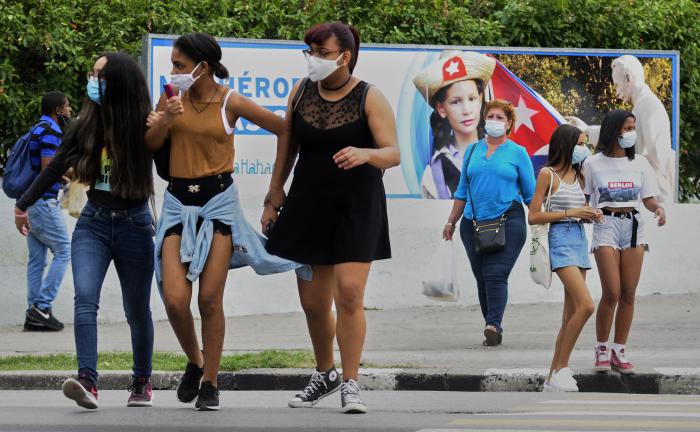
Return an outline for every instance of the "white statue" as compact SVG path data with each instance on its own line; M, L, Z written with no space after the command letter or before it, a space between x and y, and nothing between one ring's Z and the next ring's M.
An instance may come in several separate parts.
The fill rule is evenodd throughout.
M669 117L665 108L659 99L651 90L645 81L644 68L637 58L631 55L624 55L612 61L612 77L618 98L633 105L632 113L636 116L637 132L637 140L635 144L636 153L644 155L655 171L660 189L659 202L671 202L675 196L675 154L671 144L671 130ZM567 117L569 123L580 128L584 132L588 134L591 144L595 146L598 142L600 126L590 126L575 117Z

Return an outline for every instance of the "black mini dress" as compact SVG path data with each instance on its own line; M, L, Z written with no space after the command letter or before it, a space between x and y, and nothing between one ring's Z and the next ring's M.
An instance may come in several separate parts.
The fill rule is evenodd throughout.
M299 156L295 167L293 180L286 200L267 242L268 252L299 263L315 265L331 265L349 262L367 262L390 258L391 254L385 192L381 170L366 164L347 170L339 169L332 156L346 147L374 148L374 143L364 110L364 102L369 84L361 80L343 99L333 102L321 98L316 83L307 82L293 114L293 138L299 145Z

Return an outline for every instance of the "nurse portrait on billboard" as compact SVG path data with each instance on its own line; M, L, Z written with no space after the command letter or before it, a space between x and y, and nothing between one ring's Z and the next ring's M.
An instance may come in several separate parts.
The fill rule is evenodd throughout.
M483 135L483 107L486 101L485 94L496 64L495 59L479 53L448 50L442 53L439 60L435 61L414 77L413 82L418 91L434 110L430 118L430 124L432 131L432 141L429 161L420 179L420 193L423 198L438 199L451 199L458 186L465 149L470 144L478 141Z

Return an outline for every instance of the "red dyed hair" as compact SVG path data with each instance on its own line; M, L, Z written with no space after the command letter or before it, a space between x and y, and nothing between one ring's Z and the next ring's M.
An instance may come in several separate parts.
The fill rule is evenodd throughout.
M360 37L357 29L342 22L338 21L331 23L324 23L315 25L305 32L304 41L307 45L316 44L321 45L327 41L331 36L335 36L342 51L351 51L351 59L348 66L351 73L353 72L357 61L360 43Z

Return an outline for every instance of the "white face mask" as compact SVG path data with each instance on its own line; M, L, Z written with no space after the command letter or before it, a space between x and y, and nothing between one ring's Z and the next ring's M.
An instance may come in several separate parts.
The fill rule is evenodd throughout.
M636 131L628 131L630 132L623 133L618 139L618 144L624 149L630 148L634 146L636 141L636 137L637 137Z
M326 78L334 72L339 66L336 62L342 57L342 53L336 60L330 60L324 59L314 56L309 56L307 60L308 62L308 76L311 81L314 82L320 81Z
M179 90L183 92L189 89L193 85L195 81L201 77L201 74L195 78L194 73L197 69L201 63L198 63L195 67L191 73L185 74L177 74L171 75L171 81Z
M504 135L506 131L506 125L504 122L496 120L485 120L485 130L486 134L494 138L498 138Z

